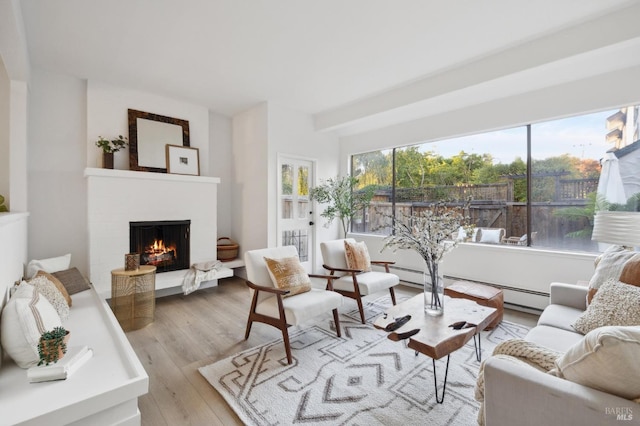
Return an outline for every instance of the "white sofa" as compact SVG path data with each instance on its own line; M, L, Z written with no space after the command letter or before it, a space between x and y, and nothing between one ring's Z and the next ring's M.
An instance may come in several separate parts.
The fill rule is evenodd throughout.
M138 397L148 392L148 377L107 303L99 297L93 288L72 295L73 303L69 318L63 325L71 332L70 345L87 345L93 349L93 357L76 372L66 380L29 384L26 370L18 367L8 356L4 357L0 370L0 424L21 425L139 425L141 421L137 403Z
M534 426L560 424L564 426L604 425L609 424L640 424L640 405L626 399L590 388L540 371L523 363L515 363L499 357L489 357L485 363L484 374L485 424L489 426ZM586 310L587 287L572 284L552 283L550 290L550 304L543 312L536 326L527 335L524 339L561 352L565 352L584 337L569 326Z

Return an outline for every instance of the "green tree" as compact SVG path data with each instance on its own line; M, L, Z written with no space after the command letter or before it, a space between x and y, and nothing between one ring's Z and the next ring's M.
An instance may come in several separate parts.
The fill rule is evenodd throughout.
M310 195L311 199L321 203L328 203L321 215L323 217L327 219L327 228L337 217L341 222L343 231L345 238L349 228L349 226L354 216L360 211L368 206L373 196L373 188L369 187L364 190L354 191L358 184L358 179L352 176L331 178L320 185L311 189Z

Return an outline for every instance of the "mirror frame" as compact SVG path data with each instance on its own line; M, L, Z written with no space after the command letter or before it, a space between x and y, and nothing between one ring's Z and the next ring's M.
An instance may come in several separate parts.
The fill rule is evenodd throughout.
M182 145L186 147L190 147L189 126L189 122L186 120L130 109L128 109L129 143L129 166L130 170L162 173L168 173L166 168L149 167L139 164L138 151L139 144L141 143L138 138L137 119L139 118L171 124L177 125L182 127L182 137L183 135ZM165 142L158 148L165 152ZM150 143L147 141L141 141L144 143Z

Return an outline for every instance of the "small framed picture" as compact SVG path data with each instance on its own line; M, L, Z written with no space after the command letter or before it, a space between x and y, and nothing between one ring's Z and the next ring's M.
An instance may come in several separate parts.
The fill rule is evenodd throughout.
M200 176L199 161L199 152L198 148L166 144L166 155L167 173L187 175L193 175Z

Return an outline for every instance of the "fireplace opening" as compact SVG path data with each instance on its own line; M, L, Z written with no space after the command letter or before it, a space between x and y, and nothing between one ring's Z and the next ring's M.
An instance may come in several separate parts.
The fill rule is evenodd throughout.
M190 268L190 219L180 221L150 221L130 222L130 253L140 253L140 265L155 265L158 272L165 272Z

